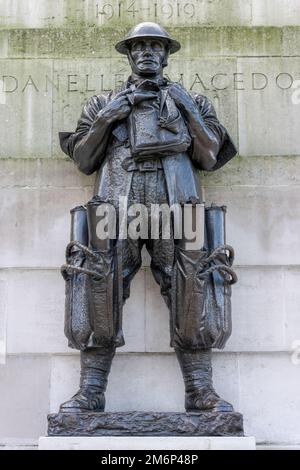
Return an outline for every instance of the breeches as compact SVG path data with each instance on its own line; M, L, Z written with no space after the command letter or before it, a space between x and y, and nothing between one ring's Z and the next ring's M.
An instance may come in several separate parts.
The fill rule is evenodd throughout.
M174 262L174 240L172 230L172 225L170 225L170 238L164 240L161 236L161 226L158 239L151 239L151 204L168 204L167 190L163 170L159 169L156 171L142 172L134 171L128 201L128 208L134 204L143 204L147 209L148 215L148 219L143 221L147 227L147 237L136 239L128 238L121 242L122 263L123 267L123 293L124 301L130 296L130 285L131 281L141 266L142 262L141 252L144 244L151 258L151 270L156 281L160 286L162 295L169 307L171 300L171 288L172 274ZM131 222L130 216L127 223Z

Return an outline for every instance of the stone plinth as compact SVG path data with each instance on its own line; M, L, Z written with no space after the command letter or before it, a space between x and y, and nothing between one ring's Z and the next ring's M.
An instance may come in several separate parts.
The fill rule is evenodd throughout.
M243 418L241 414L237 413L216 413L210 412L190 413L133 412L105 412L103 413L66 413L50 414L48 417L48 436L158 436L220 436L224 437L235 436L243 437Z
M144 451L153 450L178 450L191 451L214 450L256 450L255 437L147 437L130 437L126 436L118 437L105 437L41 437L39 440L39 450L109 450L107 451L140 450Z

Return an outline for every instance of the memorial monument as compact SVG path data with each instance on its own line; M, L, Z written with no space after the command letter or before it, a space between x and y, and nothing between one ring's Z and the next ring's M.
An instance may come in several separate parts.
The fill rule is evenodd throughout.
M97 173L93 198L85 205L72 209L71 241L66 252L67 261L62 270L66 285L65 333L71 347L80 350L81 370L79 391L61 406L58 414L49 416L48 435L243 435L242 416L234 411L232 405L220 397L212 385L211 348L223 348L231 332L231 286L237 279L232 267L234 252L225 239L225 208L216 206L204 207L199 171L216 171L236 155L236 149L226 130L220 122L210 101L203 95L189 93L184 87L165 78L163 72L171 55L179 51L181 45L156 23L141 23L133 28L116 46L118 52L127 56L132 72L126 83L106 95L93 96L84 108L75 132L60 134L61 147L85 174ZM141 251L144 245L151 256L151 270L169 310L171 345L175 350L185 385L185 413L133 413L105 413L105 391L116 348L124 345L122 326L122 308L130 293L130 283L142 264ZM166 207L171 209L169 223L164 225L163 214ZM139 208L135 218L131 207ZM165 227L169 226L169 237L165 236ZM186 230L189 223L193 230Z

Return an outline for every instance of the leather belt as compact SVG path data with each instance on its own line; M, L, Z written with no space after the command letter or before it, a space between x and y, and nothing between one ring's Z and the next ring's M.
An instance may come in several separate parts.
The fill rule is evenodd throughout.
M159 169L163 169L163 167L160 159L156 159L146 160L141 162L137 162L132 158L130 158L123 161L122 166L126 171L133 171L148 172L155 171Z

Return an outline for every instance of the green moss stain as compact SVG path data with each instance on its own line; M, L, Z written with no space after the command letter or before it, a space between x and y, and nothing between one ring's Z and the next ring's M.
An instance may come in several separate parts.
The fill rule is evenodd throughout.
M92 57L97 54L103 57L118 56L113 46L126 32L129 26L118 24L118 28L93 26L83 24L65 28L13 29L5 32L8 37L8 57ZM182 49L181 54L186 57L209 56L256 56L281 55L283 51L283 38L287 36L284 28L266 27L251 28L247 27L174 27L169 29L170 33L182 42ZM288 28L288 50L293 51L293 40L296 46L299 45L300 28Z

